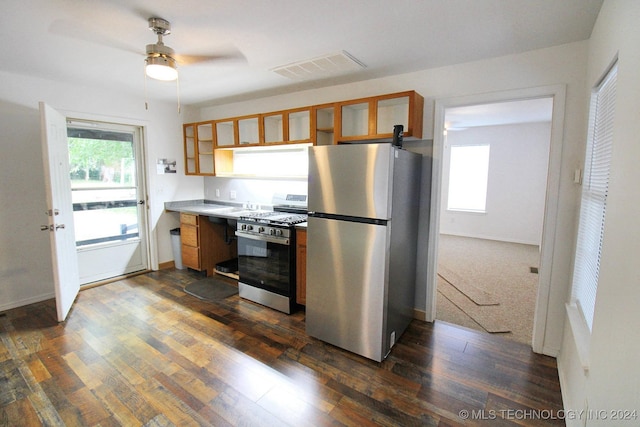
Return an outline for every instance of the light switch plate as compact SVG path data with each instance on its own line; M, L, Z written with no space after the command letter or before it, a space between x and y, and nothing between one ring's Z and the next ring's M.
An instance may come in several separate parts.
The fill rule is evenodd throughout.
M573 182L576 184L581 184L582 182L582 170L579 168L578 168L574 170L574 175Z

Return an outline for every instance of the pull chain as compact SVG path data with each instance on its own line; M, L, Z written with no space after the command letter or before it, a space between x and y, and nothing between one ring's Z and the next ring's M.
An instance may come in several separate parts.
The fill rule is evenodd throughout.
M148 96L147 91L147 75L145 70L143 67L144 79L144 100L145 110L149 110ZM176 79L177 102L177 113L180 114L181 112L180 94L179 75Z
M145 103L144 101L145 106L145 110L149 110L148 106L147 87L147 77L146 70L143 66L144 80L144 97Z
M177 111L179 115L181 112L180 93L179 78L179 74L176 80L177 99Z

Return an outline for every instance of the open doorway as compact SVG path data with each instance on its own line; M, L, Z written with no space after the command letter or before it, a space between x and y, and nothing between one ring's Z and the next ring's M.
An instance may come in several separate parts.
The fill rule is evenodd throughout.
M526 344L531 343L538 281L538 275L548 171L553 97L537 98L449 108L445 109L445 129L443 153L438 253L438 270L436 319L491 333L497 333Z
M446 123L445 116L448 111L460 107L483 106L489 104L515 106L509 102L531 100L548 99L552 107L551 125L547 125L548 144L547 169L546 179L541 179L544 192L543 212L537 238L539 245L537 266L526 260L527 274L535 275L534 270L538 269L535 297L533 323L530 342L535 352L553 355L554 351L545 347L546 326L549 313L549 299L551 284L551 269L554 249L559 195L560 171L562 148L565 87L559 85L442 99L436 101L435 109L432 187L432 199L429 226L429 237L427 255L427 286L426 319L430 321L436 320L436 312L438 269L441 217L446 221L447 217L441 213L447 209L447 200L443 183L449 176L444 174L445 158L450 162L450 153L444 154L449 134L455 132L452 128L473 127L459 123ZM487 197L486 209L493 209L493 201ZM492 236L479 233L472 238L479 238ZM512 213L511 216L517 219L522 217ZM454 221L465 222L458 216ZM477 216L488 215L478 211ZM471 216L471 222L479 220ZM502 219L503 225L508 225L507 221ZM516 137L520 140L521 134L516 133ZM490 182L487 192L492 191ZM509 178L502 177L503 182Z

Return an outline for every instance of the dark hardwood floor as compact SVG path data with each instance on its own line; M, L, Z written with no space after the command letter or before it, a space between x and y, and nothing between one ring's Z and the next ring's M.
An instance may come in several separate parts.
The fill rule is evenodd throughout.
M385 361L378 364L306 336L303 310L289 316L233 296L216 303L203 302L183 292L183 286L201 277L188 271L162 270L82 291L65 323L57 324L53 300L0 313L0 426L136 426L240 425L247 426L383 425L388 426L519 425L564 425L563 420L555 419L562 404L555 359L533 354L528 346L440 322L431 324L414 320Z

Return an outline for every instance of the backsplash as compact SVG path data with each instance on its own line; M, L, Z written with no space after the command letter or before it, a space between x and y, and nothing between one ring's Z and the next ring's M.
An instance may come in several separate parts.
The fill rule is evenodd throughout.
M288 180L276 179L267 179L263 178L259 179L241 178L213 177L204 177L204 198L213 201L219 201L245 203L248 202L264 205L270 205L274 193L307 194L307 179L292 179Z

